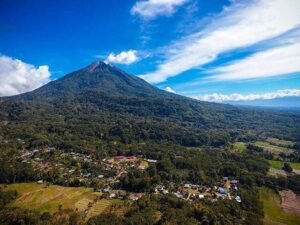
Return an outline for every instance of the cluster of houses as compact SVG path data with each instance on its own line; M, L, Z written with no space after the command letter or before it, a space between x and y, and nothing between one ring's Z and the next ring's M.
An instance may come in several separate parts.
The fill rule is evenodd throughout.
M105 194L109 198L116 198L127 199L135 201L142 197L144 193L127 193L123 190L114 190L116 184L120 183L120 178L128 173L131 168L135 168L140 170L144 170L148 168L150 164L154 164L158 162L153 159L142 159L141 157L131 156L117 156L110 158L105 158L101 160L94 159L91 155L73 152L56 151L52 146L44 149L24 150L21 155L24 162L31 162L36 168L44 171L50 168L58 168L65 180L71 180L76 178L81 182L92 183L92 179L98 179L102 183L101 187L96 190ZM231 180L225 176L216 186L212 186L193 184L188 183L180 185L176 184L177 188L168 189L163 185L159 185L154 188L154 194L173 195L177 197L191 202L197 199L208 199L212 201L216 201L220 199L234 200L240 203L242 201L240 197L237 193L239 183L238 180ZM48 153L53 153L58 154L60 159L70 158L74 161L83 163L84 162L92 164L98 168L96 171L79 169L72 166L68 168L63 161L48 162L47 160L42 158ZM44 184L43 180L39 180L37 184Z
M231 180L226 177L224 177L222 181L216 186L211 187L206 185L190 184L179 185L179 186L175 191L172 187L172 191L167 188L163 185L157 185L154 189L154 194L161 195L172 195L184 200L191 202L193 202L198 199L206 199L216 203L219 199L234 200L240 203L242 202L241 197L237 193L239 181L237 180ZM116 198L127 199L135 201L141 198L145 193L127 193L121 190L114 190L109 188L102 189L101 192L110 194L107 196L110 198Z
M48 153L56 151L54 147L47 147L49 148L41 149L27 150L23 150L21 153L21 158L23 163L31 163L33 167L39 170L46 171L50 170L52 168L50 163L46 161L41 157L39 155L42 153Z
M130 200L135 201L141 198L144 194L142 193L126 193L125 191L119 190L114 190L113 188L114 184L118 183L120 182L119 178L124 175L127 174L130 168L136 168L142 170L146 169L148 168L150 163L156 163L157 161L158 160L148 159L142 159L135 156L115 156L115 157L107 159L106 158L102 160L101 164L102 164L104 170L107 170L114 173L115 175L107 178L106 179L104 175L100 175L97 177L100 178L100 176L105 180L105 187L103 188L98 189L98 191L104 193L109 193L108 197L111 198L119 198L123 199L125 198Z
M34 167L36 169L44 172L55 168L59 170L61 175L66 182L76 179L80 182L85 182L85 184L90 184L96 179L100 181L102 187L96 190L103 193L107 193L109 198L120 198L124 199L126 194L126 198L134 201L139 199L144 194L138 193L126 193L125 191L113 189L115 185L120 182L120 178L128 173L129 169L134 168L144 170L148 168L150 163L151 164L158 162L153 159L142 159L141 157L131 156L117 156L100 160L96 159L90 156L92 155L75 152L56 151L56 149L52 147L42 149L26 150L21 151L21 158L23 162L31 163ZM93 165L93 169L83 169L75 166L71 166L65 161L70 160L80 163L86 163ZM52 161L48 158L47 154L51 154L50 153L55 155L56 160ZM44 184L44 180L38 180L37 184Z
M178 198L183 199L189 201L193 201L197 199L208 199L214 202L220 199L234 200L240 203L242 202L241 197L237 193L239 181L237 180L231 180L226 177L224 177L220 184L216 186L211 187L206 185L190 184L188 183L180 186L174 191L169 191L166 187L162 185L158 185L154 190L155 194L161 194L163 195L172 194Z
M47 153L54 152L55 150L55 148L53 147L46 147L48 148L41 149L27 150L23 150L21 153L21 158L26 159L24 158L29 158L33 157L38 153Z
M136 201L140 199L140 198L144 196L144 193L129 193L123 190L114 190L108 187L101 190L100 191L100 192L107 193L107 198L113 199L117 198L122 199L127 199L132 201Z

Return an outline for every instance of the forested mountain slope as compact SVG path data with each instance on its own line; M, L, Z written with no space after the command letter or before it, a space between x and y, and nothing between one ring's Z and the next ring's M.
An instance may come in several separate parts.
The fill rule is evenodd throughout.
M8 139L15 137L22 138L34 146L49 144L71 148L82 148L86 150L95 150L96 145L102 143L108 143L117 141L125 143L153 140L158 141L167 141L187 146L211 145L218 146L230 141L241 139L256 139L260 137L270 136L294 140L300 140L300 115L296 113L288 113L250 109L245 109L228 105L204 102L169 93L152 86L140 78L128 74L113 66L100 62L96 62L87 67L69 74L60 79L53 81L34 91L17 96L0 98L0 118L1 126L0 135Z

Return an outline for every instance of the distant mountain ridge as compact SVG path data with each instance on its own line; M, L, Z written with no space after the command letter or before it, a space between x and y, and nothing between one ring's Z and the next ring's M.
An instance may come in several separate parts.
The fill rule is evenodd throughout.
M234 105L253 106L261 107L276 108L283 108L287 110L289 109L293 110L296 109L300 109L300 97L279 97L281 98L267 99L262 99L250 101L228 101L227 103Z
M7 124L0 127L0 131L8 137L17 137L25 139L36 146L49 144L66 148L75 148L94 149L104 141L108 143L116 140L122 143L127 143L143 141L165 141L187 146L213 145L218 146L229 142L246 139L250 140L268 136L296 140L300 140L300 115L296 113L287 113L243 108L222 104L203 102L167 92L154 87L141 79L103 62L95 62L87 67L71 73L36 90L16 96L0 98L0 124Z

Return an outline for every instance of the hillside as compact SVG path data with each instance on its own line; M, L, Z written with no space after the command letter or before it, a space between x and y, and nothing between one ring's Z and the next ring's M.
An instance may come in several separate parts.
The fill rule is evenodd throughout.
M265 188L260 188L259 193L260 198L263 203L265 215L264 222L264 224L268 225L279 224L295 225L299 224L299 219L300 219L299 215L287 212L283 210L280 206L280 198L278 194L272 190Z
M99 199L100 193L98 192L93 192L92 188L78 187L65 187L54 185L46 186L48 185L41 185L34 183L19 183L10 185L4 189L6 191L15 190L18 194L17 200L10 205L12 207L28 208L29 209L38 210L41 212L49 211L54 213L59 207L59 205L63 205L63 208L76 210L87 213L93 212L97 214L101 213L112 204L117 202L117 200L113 200ZM93 206L89 208L89 204Z
M48 145L63 146L67 148L81 148L85 150L95 150L95 146L116 141L123 143L146 141L167 141L186 146L194 146L207 145L220 146L230 141L255 139L271 136L295 141L300 140L300 116L296 113L285 113L281 112L239 108L230 105L202 102L166 92L152 86L143 80L102 62L95 62L89 66L65 76L29 93L0 99L0 110L1 132L4 139L18 138L23 139L32 146Z

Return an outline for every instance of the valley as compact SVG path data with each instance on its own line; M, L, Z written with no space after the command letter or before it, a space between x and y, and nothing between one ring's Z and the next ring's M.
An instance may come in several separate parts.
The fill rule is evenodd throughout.
M247 109L221 104L203 102L165 92L154 87L142 80L105 63L98 62L79 70L29 93L0 99L0 224L11 224L18 220L36 221L32 224L86 224L90 225L121 224L131 225L150 224L215 224L222 220L221 224L263 224L269 218L274 219L268 205L274 206L271 202L280 191L289 190L296 194L300 194L299 157L299 140L300 116L295 112L286 113L257 109ZM285 224L295 224L295 218L283 212L283 218L289 218Z

